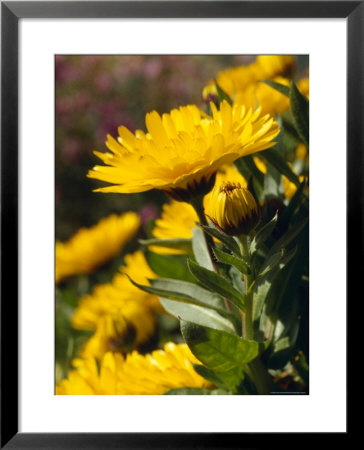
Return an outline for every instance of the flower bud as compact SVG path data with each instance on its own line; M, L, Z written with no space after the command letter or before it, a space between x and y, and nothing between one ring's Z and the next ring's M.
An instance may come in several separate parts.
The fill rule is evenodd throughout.
M211 193L210 208L211 219L217 228L227 234L236 236L247 235L259 224L261 217L259 208L252 194L247 189L242 187L239 183L226 182L221 185L215 187Z

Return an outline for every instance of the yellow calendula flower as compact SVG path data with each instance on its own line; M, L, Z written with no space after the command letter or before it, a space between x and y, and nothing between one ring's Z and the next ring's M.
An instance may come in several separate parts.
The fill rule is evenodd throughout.
M290 55L259 55L256 59L255 63L257 67L257 71L259 74L260 79L271 79L275 77L280 75L284 75L292 71L294 67L295 63L294 57Z
M100 373L98 373L96 362L92 359L84 360L79 359L74 361L75 370L71 371L66 379L62 380L56 388L56 395L87 395L91 394L98 395L160 395L171 389L186 387L199 388L210 387L211 383L207 381L195 372L192 363L200 363L190 351L186 344L175 344L171 342L165 344L163 350L156 350L149 354L142 355L135 351L127 355L125 359L119 353L106 353L100 364Z
M81 352L81 357L86 359L92 357L101 360L104 355L109 351L113 352L126 353L132 350L148 340L154 333L156 324L155 317L150 309L135 302L129 302L124 305L121 311L115 312L101 317L97 325L95 333L85 344Z
M125 320L131 323L137 331L140 330L140 335L138 334L137 339L142 339L142 335L154 324L154 319L151 318L148 327L143 321L149 319L149 311L163 311L158 298L139 289L132 284L126 275L127 274L134 280L141 284L148 284L148 279L155 278L156 276L149 267L142 252L138 251L133 254L125 256L125 260L126 266L121 267L110 283L95 286L91 294L87 294L81 298L73 316L71 320L73 327L77 329L90 330L96 330L100 320L104 317L115 314L121 314Z
M248 86L255 85L262 80L269 80L279 76L285 75L286 73L291 71L294 65L294 58L289 55L259 55L255 61L248 65L243 65L227 69L219 72L216 78L217 83L221 88L230 98L234 100L237 94L241 94L245 92ZM204 89L202 95L206 101L210 97L217 97L217 91L215 81L211 80ZM254 106L250 99L248 104ZM243 104L246 104L244 100Z
M197 214L191 204L172 201L163 205L161 217L155 221L155 225L152 231L153 236L159 239L192 238L193 235L192 230L196 225L199 220ZM217 173L215 186L227 181L239 183L246 188L247 182L233 164L222 166ZM154 252L162 254L179 254L184 252L180 250L170 249L163 247L153 246L149 248ZM210 216L210 202L211 192L204 197L204 206L206 214Z
M234 101L239 104L243 103L250 107L254 107L256 104L260 106L263 114L268 114L273 115L282 113L289 110L290 106L290 101L288 97L270 86L260 81L248 84L245 88L235 92ZM308 79L304 79L297 82L297 87L302 94L308 97L308 90L309 84ZM289 87L291 83L291 79L280 77L276 77L271 80L285 86Z
M95 225L90 228L82 228L72 237L66 242L57 242L55 254L55 273L56 283L72 275L89 273L97 267L103 264L120 252L122 248L136 233L140 225L140 220L138 215L133 212L127 212L121 215L117 215L113 214L101 220Z
M211 194L210 204L211 210L211 219L215 225L225 233L233 236L247 235L259 224L261 216L259 208L252 194L238 183L227 182L217 186L216 185Z
M278 124L268 115L262 116L259 108L254 111L242 105L231 106L224 100L219 109L211 102L212 116L206 115L195 105L183 106L161 116L155 111L147 114L146 119L147 134L137 129L135 135L124 127L120 127L118 141L109 136L106 144L111 153L94 152L105 164L105 166L96 166L89 172L88 177L112 183L112 186L100 188L95 191L104 192L129 193L141 192L156 188L164 191L173 198L182 201L190 201L194 196L206 194L213 187L215 173L223 164L231 163L240 157L269 148L275 144L271 141L279 134Z
M108 352L103 358L99 370L97 360L93 358L84 359L78 358L73 360L72 363L74 370L70 371L67 377L60 382L56 387L55 391L56 395L113 395L117 394L118 386L118 382L117 375L124 365L124 359L121 354Z

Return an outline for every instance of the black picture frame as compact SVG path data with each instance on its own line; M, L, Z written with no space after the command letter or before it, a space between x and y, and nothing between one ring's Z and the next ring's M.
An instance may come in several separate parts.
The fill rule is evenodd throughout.
M18 239L18 57L19 53L18 24L21 18L238 18L347 18L347 206L347 306L350 298L355 301L353 293L360 292L359 282L363 273L363 185L364 111L364 1L203 1L189 2L177 1L73 2L42 2L1 2L1 86L2 90L1 103L1 448L12 449L117 449L212 448L216 449L239 448L260 448L264 443L267 448L273 448L278 442L280 447L287 446L289 442L311 443L312 438L317 446L321 440L327 443L327 435L306 433L298 436L294 433L227 433L57 433L18 433L18 314ZM335 435L336 444L342 439L347 440L352 433L347 413L347 432ZM335 213L343 213L346 205L340 205ZM351 347L347 345L349 355Z

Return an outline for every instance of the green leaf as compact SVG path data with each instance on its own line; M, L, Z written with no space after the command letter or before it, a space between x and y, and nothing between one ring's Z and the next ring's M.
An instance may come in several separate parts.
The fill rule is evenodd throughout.
M271 286L271 281L266 279L262 281L261 281L256 288L253 294L253 322L258 320L261 316L262 310L268 293Z
M152 246L157 246L165 248L179 250L188 253L192 253L192 243L191 239L182 238L170 239L162 239L153 238L145 240L141 239L138 241L141 245L149 247Z
M237 389L241 384L244 378L244 374L242 368L238 367L224 372L215 372L205 366L198 364L193 364L195 371L201 376L207 380L210 381L218 387L229 390L235 393Z
M195 281L191 275L188 269L187 264L187 259L186 255L171 255L159 254L151 252L147 252L145 256L147 260L148 264L155 274L161 277L166 278L171 278L193 282Z
M291 199L288 205L283 212L280 218L281 227L287 227L291 220L302 199L302 194L308 182L304 181L299 185L299 187L298 188Z
M214 310L193 304L189 304L160 297L160 301L165 310L170 314L180 320L184 320L203 326L225 331L232 334L236 334L236 331L232 323L227 319Z
M229 395L229 392L226 391L222 389L216 389L212 390L200 388L175 388L167 391L162 395Z
M226 332L196 325L189 322L181 321L181 331L185 341L196 358L209 368L218 373L223 373L238 368L244 368L245 365L254 359L259 355L261 348L259 342L244 339L236 335L233 335Z
M233 237L221 234L216 228L206 226L201 227L210 235L220 240L224 246L228 249L233 253L241 257L240 253L240 249L238 244Z
M278 213L276 213L274 217L266 224L258 230L256 235L253 239L250 245L250 253L252 254L266 241L273 231L277 223L278 217Z
M172 300L181 301L185 303L190 303L208 307L214 309L216 309L221 312L225 312L223 300L220 296L205 289L195 284L179 280L158 278L150 280L151 286L141 285L137 283L128 277L131 282L137 287L142 290L149 293Z
M290 97L290 89L289 87L277 82L270 80L263 80L262 82L279 92L286 96L286 97Z
M222 262L222 263L235 266L241 273L249 275L251 273L249 268L242 258L240 258L237 256L229 254L217 248L216 247L213 251L218 261Z
M260 273L258 274L257 279L260 279L266 275L272 270L276 268L279 264L280 269L284 267L291 259L295 254L297 249L294 248L286 252L283 248L280 252L269 255L265 261L260 269Z
M242 367L235 367L230 370L224 371L217 371L215 372L216 374L222 382L224 387L226 388L234 393L238 391L244 380L244 372Z
M203 365L199 364L193 364L194 370L201 376L214 384L219 387L226 387L223 383L221 379L216 375L214 371Z
M244 299L240 293L231 284L231 283L220 275L212 271L206 269L200 266L196 263L189 259L188 264L190 270L193 276L204 285L210 289L218 293L232 302L236 306L244 311L245 310Z
M278 341L274 344L273 351L270 355L268 361L268 366L273 369L281 369L287 362L289 358L291 351L291 344L290 340L288 336L286 336Z
M307 224L308 222L308 218L305 218L303 221L298 224L294 226L281 237L271 248L267 256L268 257L272 256L273 254L281 251L281 249L286 247L300 234Z
M212 263L204 234L201 228L195 228L191 231L193 231L192 245L194 254L197 262L203 267L209 270L215 270Z
M248 184L248 188L252 193L257 200L263 200L264 188L264 175L257 167L251 155L246 156L242 157L235 161L234 164L238 170L243 176L246 180Z
M285 160L278 151L274 148L270 148L260 153L261 156L274 167L275 167L278 172L285 176L297 186L299 186L300 182L298 177L292 170Z
M219 103L220 103L224 100L225 100L231 105L232 105L232 101L230 97L228 95L221 87L217 82L216 80L215 83L217 90Z
M295 152L297 145L302 142L302 141L297 132L294 123L291 112L284 112L281 117L282 117L282 122L283 142L285 153L290 153Z
M294 82L292 82L290 88L290 97L291 111L296 129L300 137L304 143L308 146L309 144L309 103L307 99L302 95L296 86Z

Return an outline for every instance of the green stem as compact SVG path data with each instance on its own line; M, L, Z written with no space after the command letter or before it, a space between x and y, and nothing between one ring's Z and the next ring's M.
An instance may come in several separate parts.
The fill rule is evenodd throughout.
M191 203L197 214L201 225L207 226L208 224L204 211L203 201L203 197L196 197ZM215 262L213 252L214 245L212 237L203 230L203 233L210 258L213 267L215 272L218 273L218 269ZM224 298L224 303L227 311L232 312L231 306L226 298Z
M244 287L246 311L244 315L243 326L243 336L245 339L254 340L253 313L253 295L254 289L253 285L255 281L254 274L244 275ZM258 357L247 365L248 367L259 395L268 395L271 391L271 381L268 373L263 363ZM244 235L239 236L241 253L243 258L251 269L250 253L248 243L248 236Z
M271 380L269 375L261 360L260 361L259 357L254 360L248 364L250 370L253 377L253 381L257 389L259 395L266 395L270 394L271 390Z
M244 287L245 301L246 311L244 315L242 315L243 327L243 337L250 340L254 339L253 318L253 293L249 289L252 282L252 277L249 275L243 274ZM241 253L246 263L250 266L250 256L248 242L248 236L244 235L239 236Z
M191 204L194 208L198 216L200 224L204 226L208 226L208 222L207 222L204 210L203 201L203 197L196 197L191 203ZM209 252L212 262L214 262L212 251L212 249L214 246L213 241L211 236L209 235L203 230L204 235Z

